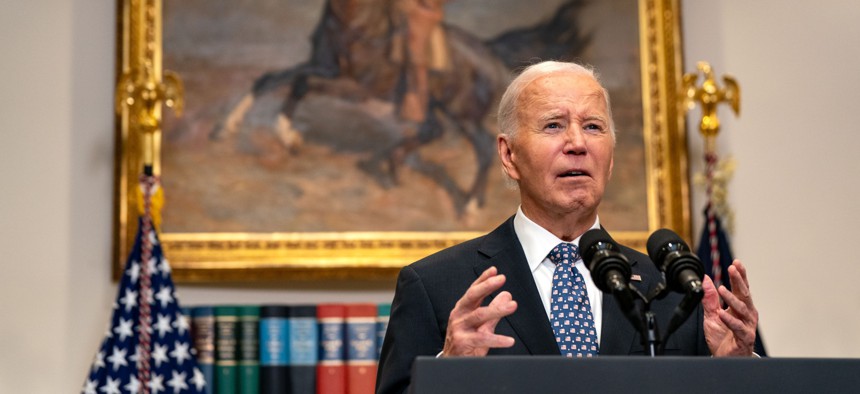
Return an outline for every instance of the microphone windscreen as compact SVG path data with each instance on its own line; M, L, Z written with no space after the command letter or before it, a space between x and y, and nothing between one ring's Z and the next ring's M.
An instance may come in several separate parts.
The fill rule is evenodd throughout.
M669 243L673 243L680 244L689 251L689 248L680 236L668 229L659 229L652 234L649 238L646 245L649 257L657 264L660 264L661 257L658 255L662 247Z
M614 249L618 249L614 241L606 231L600 228L592 229L583 234L579 243L580 253L582 254L583 260L586 264L587 267L597 249L593 247L599 243L604 243L612 245Z

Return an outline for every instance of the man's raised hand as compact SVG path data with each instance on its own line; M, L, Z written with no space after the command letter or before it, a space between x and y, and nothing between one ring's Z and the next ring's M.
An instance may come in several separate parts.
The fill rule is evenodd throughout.
M495 328L500 319L513 313L517 308L517 303L512 298L511 294L506 291L501 292L486 306L481 305L485 298L502 287L506 279L504 275L498 275L496 267L490 267L481 274L473 283L456 304L450 315L447 330L442 356L485 356L491 348L502 348L514 346L514 338L495 334Z
M724 285L716 289L710 277L706 276L703 282L705 293L702 303L704 308L704 324L705 336L709 349L714 356L748 356L753 353L758 319L758 313L754 305L750 292L746 269L739 260L735 260L728 270L728 274L732 289L730 292ZM729 308L723 309L719 303L720 296Z

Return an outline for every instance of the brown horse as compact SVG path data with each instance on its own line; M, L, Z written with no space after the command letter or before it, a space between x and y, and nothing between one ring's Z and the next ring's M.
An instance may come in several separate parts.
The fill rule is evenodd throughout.
M213 138L237 132L247 113L259 97L282 87L289 87L289 93L282 105L277 121L276 132L281 142L292 151L297 151L304 139L301 132L293 128L294 115L299 104L309 93L330 95L360 103L374 100L389 103L397 132L388 135L359 166L385 188L396 185L399 167L405 164L434 181L448 193L458 215L462 215L469 206L480 207L484 206L489 170L495 156L494 138L485 125L488 117L510 77L510 70L491 48L492 43L485 43L468 32L442 22L439 26L444 36L445 54L448 65L444 70L428 70L427 75L426 109L421 119L408 119L400 114L410 83L410 53L405 43L410 37L401 2L418 0L328 0L311 38L312 50L308 60L286 69L264 74L255 81L250 92L244 96L212 134ZM474 149L477 168L473 181L464 191L440 164L421 158L417 153L419 148L439 138L449 128L462 134Z

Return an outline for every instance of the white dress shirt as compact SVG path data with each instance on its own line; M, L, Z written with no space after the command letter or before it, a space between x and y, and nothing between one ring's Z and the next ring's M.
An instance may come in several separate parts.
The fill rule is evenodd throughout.
M525 256L532 274L547 316L550 316L552 281L555 265L548 257L549 253L560 243L565 242L560 239L525 216L521 208L518 208L514 221L514 228L517 236L523 248ZM602 302L603 294L597 287L583 261L579 258L574 265L582 276L585 281L597 335L598 344L600 344L602 323ZM599 217L591 228L599 228ZM570 242L578 247L579 237Z

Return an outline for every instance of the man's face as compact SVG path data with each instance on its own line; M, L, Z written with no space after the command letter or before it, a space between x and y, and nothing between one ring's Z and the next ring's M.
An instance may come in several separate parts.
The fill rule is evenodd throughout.
M505 170L510 177L518 182L523 210L530 217L542 216L548 218L575 213L582 215L595 214L612 171L614 140L610 126L609 113L601 86L590 76L565 72L559 72L540 77L525 87L516 104L518 128L513 138L503 135L498 138L499 151Z

